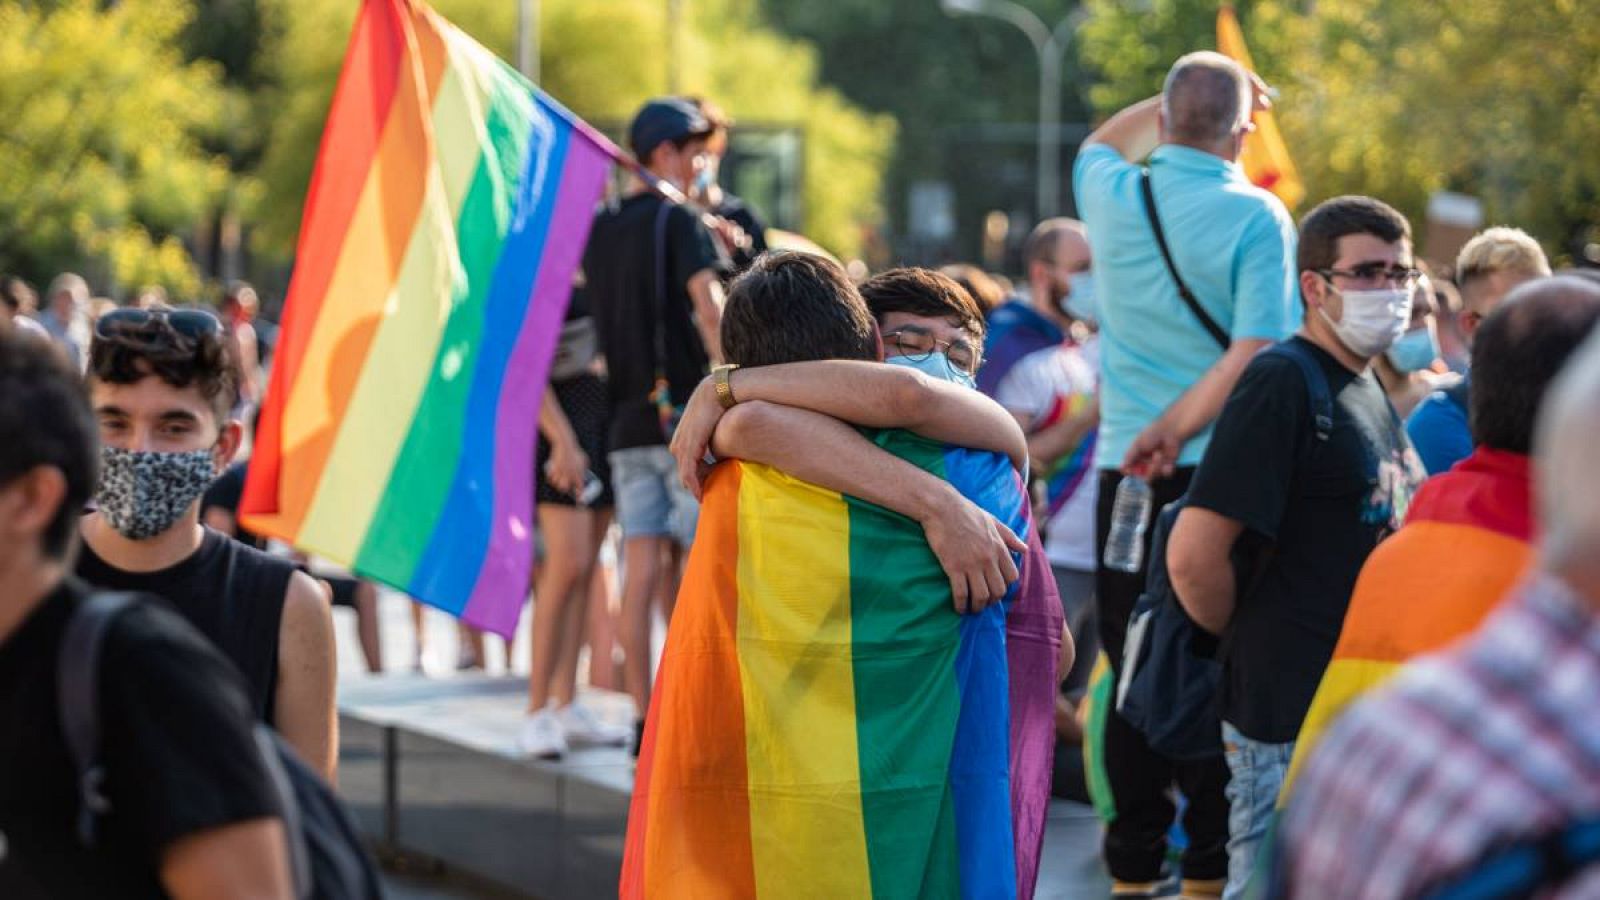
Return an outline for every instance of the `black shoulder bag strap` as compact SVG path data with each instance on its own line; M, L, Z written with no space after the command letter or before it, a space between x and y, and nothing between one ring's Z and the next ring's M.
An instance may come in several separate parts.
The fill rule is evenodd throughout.
M1165 264L1176 285L1181 298L1207 332L1222 350L1226 351L1231 343L1229 335L1201 305L1180 275L1170 252L1156 207L1149 169L1144 169L1140 175L1140 184L1144 207Z

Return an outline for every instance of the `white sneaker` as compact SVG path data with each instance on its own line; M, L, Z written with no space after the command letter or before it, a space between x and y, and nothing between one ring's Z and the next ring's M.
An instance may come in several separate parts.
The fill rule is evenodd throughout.
M567 737L574 742L603 746L624 746L632 736L632 729L604 721L594 711L578 702L574 702L556 711L556 716Z
M568 744L564 730L554 711L548 707L538 712L526 715L521 726L517 741L518 748L523 754L542 759L559 759L567 752Z

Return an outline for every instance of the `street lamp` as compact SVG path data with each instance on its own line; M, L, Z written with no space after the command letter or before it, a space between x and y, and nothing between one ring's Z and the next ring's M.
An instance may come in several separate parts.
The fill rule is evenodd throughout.
M539 0L518 0L515 43L516 67L525 76L537 84L540 78L539 21Z
M1023 31L1033 45L1038 57L1040 70L1037 181L1039 218L1055 216L1059 210L1060 156L1061 56L1072 32L1086 16L1082 6L1076 9L1051 29L1032 11L1010 0L941 0L941 8L950 15L990 16L1008 21Z

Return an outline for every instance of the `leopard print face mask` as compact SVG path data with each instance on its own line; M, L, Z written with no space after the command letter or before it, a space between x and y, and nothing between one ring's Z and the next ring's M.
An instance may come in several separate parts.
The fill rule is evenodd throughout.
M146 540L167 531L204 492L215 477L214 457L211 449L182 452L130 451L104 445L101 449L101 476L97 502L99 512L116 531L132 540Z

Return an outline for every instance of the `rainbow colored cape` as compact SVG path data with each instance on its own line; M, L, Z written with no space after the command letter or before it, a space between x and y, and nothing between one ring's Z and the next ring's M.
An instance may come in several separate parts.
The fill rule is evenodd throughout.
M953 612L947 580L915 522L854 498L813 486L762 465L728 461L716 467L709 480L647 722L631 808L621 883L622 897L774 897L1017 896L1031 894L1048 786L1048 748L1040 760L1045 778L1025 774L1034 797L1016 797L1006 628L1009 603L1021 605L1016 586L1006 602L969 616ZM896 431L878 435L881 446L944 478L1022 535L1029 532L1024 488L1007 461L997 455L942 447ZM1047 700L1055 691L1054 660L1039 675ZM1058 646L1040 637L1029 647L1053 655ZM1050 597L1030 600L1030 615L1042 613ZM1050 581L1047 568L1033 584ZM1042 728L1052 728L1048 705Z
M614 148L473 40L417 1L367 0L361 8L333 100L308 196L277 354L241 508L244 525L351 567L468 621L510 637L526 593L532 558L534 448L538 407L571 287Z
M1481 448L1448 472L1427 480L1412 501L1405 526L1373 550L1359 575L1336 648L1299 735L1281 803L1308 756L1331 723L1346 707L1393 676L1406 661L1443 647L1474 630L1526 572L1532 561L1531 487L1528 456Z

